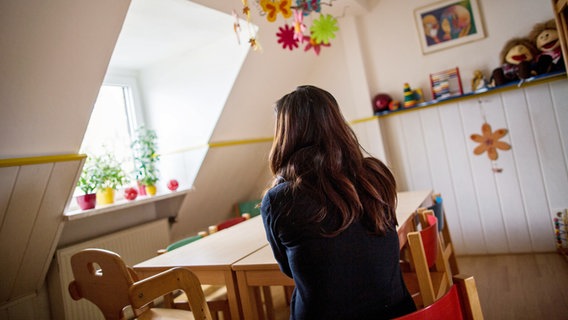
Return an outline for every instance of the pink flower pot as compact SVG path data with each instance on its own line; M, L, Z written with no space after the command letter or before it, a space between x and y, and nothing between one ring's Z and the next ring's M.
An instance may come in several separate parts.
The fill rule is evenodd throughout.
M138 194L142 196L146 196L147 195L146 190L146 186L138 181L137 183L138 189Z
M79 206L82 210L86 210L95 208L96 202L96 193L90 193L92 194L87 194L81 195L76 197L76 200Z

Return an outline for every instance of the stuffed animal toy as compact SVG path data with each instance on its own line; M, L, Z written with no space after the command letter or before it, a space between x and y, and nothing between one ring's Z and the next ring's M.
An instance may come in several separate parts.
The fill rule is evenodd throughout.
M506 43L501 52L500 57L502 65L500 68L495 69L492 73L492 78L495 86L503 85L509 82L521 80L536 75L536 71L534 65L534 59L538 52L536 48L528 38L513 38Z
M557 27L554 18L545 22L536 24L533 28L529 35L530 40L534 43L539 52L535 58L536 68L538 74L542 74L557 71L562 71L566 69L563 58L559 38Z

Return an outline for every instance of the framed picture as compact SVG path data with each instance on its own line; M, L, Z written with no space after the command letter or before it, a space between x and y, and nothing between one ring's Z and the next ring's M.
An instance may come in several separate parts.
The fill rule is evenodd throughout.
M414 13L421 45L424 54L481 39L485 37L478 6L477 0L444 0L416 9Z

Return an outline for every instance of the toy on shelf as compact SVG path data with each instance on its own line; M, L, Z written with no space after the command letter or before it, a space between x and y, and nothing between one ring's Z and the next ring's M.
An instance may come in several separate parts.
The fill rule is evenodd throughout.
M538 51L536 58L535 56L536 70L538 74L544 74L546 73L565 70L565 65L563 59L559 38L559 34L557 28L555 20L552 19L545 22L536 24L533 28L529 35L529 38L533 43Z
M388 111L389 109L389 104L391 103L392 99L390 95L382 93L380 93L375 96L373 100L373 108L374 112L381 112Z
M389 110L392 111L398 110L400 107L400 101L398 100L392 100L389 104Z
M407 108L415 106L423 100L422 97L420 90L412 90L409 84L405 82L404 87L404 102L403 107Z
M435 73L430 74L430 79L432 94L433 99L443 99L455 96L463 95L463 89L460 75L458 66L457 68L450 69Z
M487 88L487 83L484 75L483 74L481 70L475 70L474 72L474 76L472 80L472 86L471 88L473 92Z
M526 79L537 74L534 65L534 59L537 54L537 50L533 43L527 38L513 38L506 43L500 54L500 58L502 66L493 70L492 75L492 84L495 86L503 85L507 83Z

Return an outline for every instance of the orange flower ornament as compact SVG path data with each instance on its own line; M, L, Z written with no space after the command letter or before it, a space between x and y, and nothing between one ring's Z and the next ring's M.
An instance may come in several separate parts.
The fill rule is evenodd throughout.
M479 144L473 151L475 155L480 155L487 151L487 154L490 160L498 160L498 154L497 149L504 150L510 150L512 146L507 143L499 140L507 134L508 130L504 128L495 130L493 133L491 126L487 123L482 124L482 135L476 134L471 134L471 139Z

